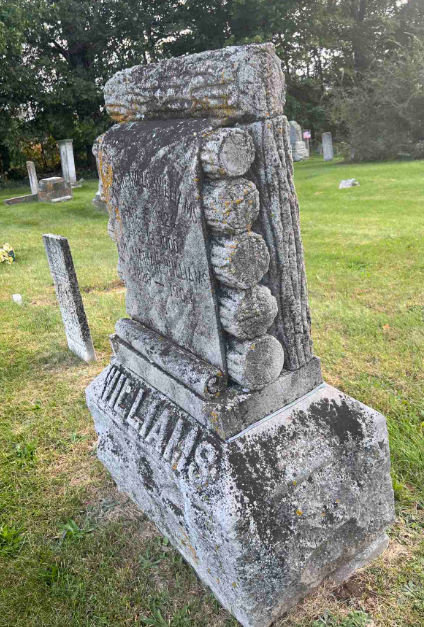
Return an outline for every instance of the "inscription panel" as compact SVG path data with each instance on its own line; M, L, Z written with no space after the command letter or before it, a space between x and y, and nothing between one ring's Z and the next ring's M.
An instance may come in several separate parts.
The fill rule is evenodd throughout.
M218 466L223 452L216 438L200 427L195 425L186 414L164 396L139 379L135 379L125 370L115 365L110 365L105 376L102 392L98 401L108 415L113 414L116 421L133 432L139 444L143 445L150 454L158 456L179 472L188 471L190 477L195 477L210 481L216 479Z
M225 371L225 364L213 277L211 273L201 202L201 172L199 162L199 149L202 137L211 127L203 120L128 123L113 127L105 134L101 147L100 163L104 190L110 214L110 228L118 245L119 257L118 272L127 285L127 312L134 319L162 334L194 354Z

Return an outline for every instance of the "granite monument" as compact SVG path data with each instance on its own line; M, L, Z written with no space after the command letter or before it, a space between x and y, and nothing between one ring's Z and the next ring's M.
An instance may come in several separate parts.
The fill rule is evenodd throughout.
M324 581L341 582L387 547L386 529L394 517L386 421L381 414L323 382L319 358L313 355L306 279L291 155L289 125L283 114L285 81L272 44L252 45L197 54L120 71L104 87L107 110L118 123L103 135L98 147L99 168L109 215L109 233L119 249L118 273L127 286L127 317L118 321L111 339L114 355L110 364L87 388L87 400L98 434L98 455L118 485L151 518L223 604L246 627L266 627Z

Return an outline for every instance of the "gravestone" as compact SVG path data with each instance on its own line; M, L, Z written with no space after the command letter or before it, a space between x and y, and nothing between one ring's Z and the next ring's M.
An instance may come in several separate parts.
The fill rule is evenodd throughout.
M339 185L339 189L349 188L360 185L358 181L356 179L352 178L353 179L346 179L341 181Z
M322 146L324 161L330 161L332 160L334 156L333 149L332 136L331 132L326 132L322 134Z
M26 162L28 173L31 190L31 194L34 195L38 193L39 189L38 181L36 173L36 170L34 162L30 161Z
M43 234L43 240L50 269L52 276L66 334L69 349L86 362L95 361L96 357L86 316L79 288L69 244L67 238L51 234Z
M103 188L102 179L100 173L99 152L99 148L101 144L102 136L100 136L94 143L92 149L93 155L95 156L97 169L99 180L98 189L92 202L96 207L106 213L108 212L106 203L104 197L103 192Z
M77 187L82 186L77 182L75 164L74 160L73 141L72 139L65 139L57 142L59 149L61 162L62 174L63 177L70 187Z
M42 202L51 202L55 203L70 200L72 199L72 191L70 186L64 178L60 177L50 177L45 179L41 179L39 183L38 200Z
M302 130L299 124L295 121L289 121L290 129L290 141L292 152L292 157L295 162L308 159L309 157L309 151L302 136Z
M384 416L323 382L319 359L313 355L306 279L291 155L289 125L284 115L284 77L272 44L227 48L132 68L116 74L105 86L105 105L117 124L103 135L99 146L99 167L110 218L108 229L119 250L118 272L127 287L127 317L118 321L111 339L114 355L110 364L87 388L87 400L99 436L98 455L117 483L156 524L223 604L246 627L266 627L325 580L338 584L385 549L388 541L385 530L394 517L387 432Z
M30 195L26 195L15 197L13 197L8 199L4 199L3 202L6 205L13 205L34 202L38 202L38 195L36 194L28 194Z

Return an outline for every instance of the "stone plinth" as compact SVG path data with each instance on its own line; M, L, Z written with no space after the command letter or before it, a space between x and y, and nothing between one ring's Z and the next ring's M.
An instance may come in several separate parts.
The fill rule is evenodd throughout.
M13 197L8 199L6 199L2 202L6 205L13 205L33 202L37 202L38 200L38 195L36 194L28 194L30 195L25 195L17 197Z
M63 177L70 187L75 187L79 185L77 182L73 148L73 139L65 139L58 141L58 144L60 155L62 171L62 175Z
M322 134L322 146L324 161L331 161L334 157L333 149L332 136L331 132L327 132Z
M51 178L41 179L39 185L38 200L44 202L59 202L73 199L72 198L72 192L71 188L64 178L60 177L49 177Z
M50 234L44 234L43 239L51 274L53 279L68 343L69 349L85 361L95 361L96 357L86 316L79 288L69 244L67 238Z
M300 125L295 121L289 121L290 129L290 141L292 152L292 157L294 162L305 160L309 158L309 151L302 137L302 131Z
M283 114L284 86L280 63L271 44L227 48L122 71L110 80L105 87L106 108L118 123L95 143L103 194L110 215L108 230L119 251L118 273L127 286L126 308L129 317L118 321L111 339L114 354L111 363L87 389L87 401L99 435L98 455L117 483L159 527L221 601L245 627L266 627L324 581L339 583L380 553L387 544L385 530L394 518L387 433L384 416L323 383L319 359L313 355L306 279L288 123Z
M36 195L38 193L39 189L38 179L37 178L35 164L31 161L27 161L26 163L27 167L30 185L31 189L31 193L32 195Z

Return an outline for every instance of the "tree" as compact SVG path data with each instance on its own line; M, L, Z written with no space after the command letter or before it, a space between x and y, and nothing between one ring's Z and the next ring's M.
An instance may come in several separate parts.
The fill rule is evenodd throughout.
M334 122L345 129L345 135L356 161L394 159L406 153L413 157L424 158L424 43L415 37L407 47L396 44L397 53L370 66L361 83L349 92L338 92L335 97L332 111Z

